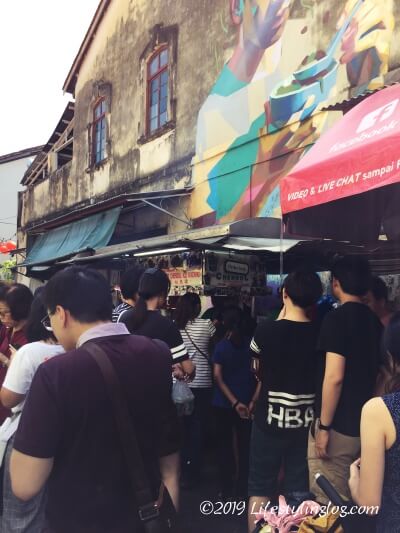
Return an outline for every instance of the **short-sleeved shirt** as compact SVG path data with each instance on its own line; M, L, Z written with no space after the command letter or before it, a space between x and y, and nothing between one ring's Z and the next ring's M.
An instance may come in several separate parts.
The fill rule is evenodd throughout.
M51 358L64 352L63 346L55 344L50 344L42 342L33 342L25 345L16 352L13 358L3 383L3 387L17 394L26 395L29 390L35 373L40 365ZM15 413L21 411L24 402L22 402L11 410Z
M185 329L179 331L181 334L190 358L193 362L196 368L195 379L189 384L191 388L208 388L212 387L212 376L211 359L209 355L209 346L211 338L215 335L216 329L211 320L206 320L201 318L197 318L192 321L188 322Z
M262 370L262 387L255 413L255 422L260 429L269 432L275 431L297 430L305 432L313 420L318 355L317 351L318 333L318 326L312 322L298 322L287 320L265 321L258 326L251 344L252 356L259 357Z
M7 328L5 334L0 343L0 352L9 357L11 356L10 344L17 350L23 346L28 343L25 332L23 329L15 332L11 329ZM6 418L11 415L11 411L4 407L0 402L0 424L2 424ZM2 385L6 375L7 369L0 366L0 388Z
M249 404L255 392L256 382L254 375L251 371L251 357L249 349L250 340L241 342L241 345L236 345L227 339L222 339L216 346L213 355L213 362L222 366L222 376L223 380L238 401L246 405ZM229 401L218 386L215 386L213 400L213 405L217 407L228 408L232 407Z
M132 325L135 310L134 308L126 312L120 317L120 322L125 324L130 332L137 335L142 335L153 339L157 339L161 340L167 344L171 351L173 362L173 364L179 363L189 358L187 350L179 330L174 322L157 311L147 311L147 316L145 321L139 328L134 329Z
M120 320L123 314L129 310L133 308L130 304L123 302L114 308L112 315L112 322L116 323L120 322Z
M23 454L40 458L54 458L54 464L48 483L48 499L46 514L50 529L56 533L129 533L138 529L134 501L111 404L100 369L85 348L85 342L81 347L43 363L36 372L25 405L13 447ZM128 403L134 428L146 471L154 496L158 495L160 480L159 457L177 450L167 449L170 444L165 438L176 412L171 399L171 355L168 347L145 337L122 334L94 339L95 343L106 351L115 369Z
M348 302L327 314L322 324L319 342L319 346L322 356L319 362L318 383L316 405L316 416L320 416L321 408L322 388L325 369L326 353L330 352L340 355L346 359L344 378L340 397L332 424L333 429L345 435L357 437L360 433L361 408L373 395L381 357L381 340L383 328L379 320L373 312L364 304L355 302Z

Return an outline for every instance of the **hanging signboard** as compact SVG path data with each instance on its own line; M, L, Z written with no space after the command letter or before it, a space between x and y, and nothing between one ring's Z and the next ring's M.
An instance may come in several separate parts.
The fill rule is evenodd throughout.
M256 292L266 286L265 267L260 258L254 255L242 255L233 257L227 254L215 253L209 253L206 255L204 280L205 290L216 290L220 293L233 292L240 290L248 292Z
M164 270L170 279L171 285L170 296L175 295L177 296L183 294L189 290L193 290L197 292L203 287L202 268L191 268L187 269L181 268L169 268Z

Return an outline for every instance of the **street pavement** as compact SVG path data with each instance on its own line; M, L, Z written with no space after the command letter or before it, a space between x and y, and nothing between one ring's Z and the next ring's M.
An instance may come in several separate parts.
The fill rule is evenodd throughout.
M189 489L182 489L181 494L181 516L183 533L247 533L247 520L245 506L244 502L223 502L219 503L218 488L216 481L216 474L214 468L210 467L203 471L203 479L196 487ZM212 513L212 505L215 509ZM203 514L201 510L202 505Z

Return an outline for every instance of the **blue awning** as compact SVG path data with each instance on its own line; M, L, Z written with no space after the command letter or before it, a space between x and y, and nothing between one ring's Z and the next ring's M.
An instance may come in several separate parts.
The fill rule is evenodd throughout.
M52 263L57 260L65 258L85 251L98 249L107 246L113 234L122 208L118 207L107 211L99 213L51 230L37 237L33 245L29 250L25 262L18 266L32 266Z

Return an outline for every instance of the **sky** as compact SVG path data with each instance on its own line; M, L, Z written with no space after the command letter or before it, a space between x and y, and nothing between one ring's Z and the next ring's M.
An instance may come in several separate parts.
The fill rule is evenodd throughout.
M9 153L46 143L56 126L71 95L63 95L62 87L100 0L0 0L0 101L1 105L0 156Z

